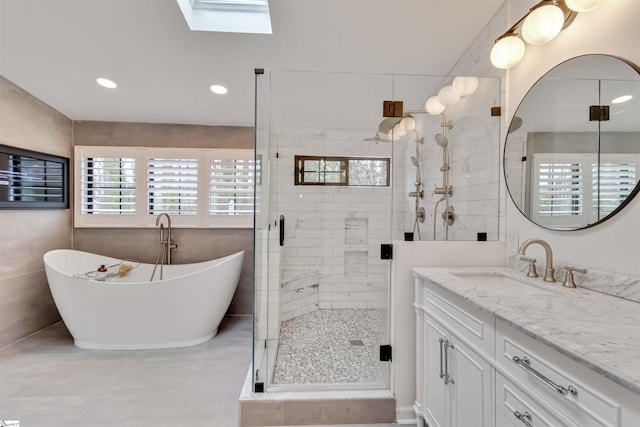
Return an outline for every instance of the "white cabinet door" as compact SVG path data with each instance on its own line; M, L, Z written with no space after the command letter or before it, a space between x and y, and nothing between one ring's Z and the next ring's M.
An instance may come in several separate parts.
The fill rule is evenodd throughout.
M466 427L470 426L481 427L489 427L493 425L492 380L492 373L491 364L480 356L466 344L455 337L450 337L451 345L447 351L450 362L449 370L451 379L452 405L452 420L451 425L455 427Z
M423 374L424 378L423 386L424 408L425 419L429 427L450 427L449 402L449 388L444 382L444 378L440 375L444 375L443 344L439 341L448 339L448 331L430 317L430 316L424 315L424 349L425 365Z

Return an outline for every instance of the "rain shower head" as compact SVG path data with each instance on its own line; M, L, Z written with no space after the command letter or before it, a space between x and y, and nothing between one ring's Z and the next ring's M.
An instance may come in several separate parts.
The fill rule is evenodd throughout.
M380 132L378 131L376 131L376 133L374 137L368 138L366 138L362 141L366 141L383 142L388 142L388 141L380 137Z
M442 147L446 147L448 143L447 137L442 134L439 133L435 135L435 141L438 145Z
M510 126L508 130L508 134L510 134L516 131L522 126L523 122L522 118L518 116L514 116L511 122Z

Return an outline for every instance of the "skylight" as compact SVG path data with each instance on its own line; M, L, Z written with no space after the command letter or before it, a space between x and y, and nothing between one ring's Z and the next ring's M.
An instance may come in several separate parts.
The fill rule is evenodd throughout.
M205 31L251 33L272 34L268 3L268 0L177 0L179 6L191 31Z

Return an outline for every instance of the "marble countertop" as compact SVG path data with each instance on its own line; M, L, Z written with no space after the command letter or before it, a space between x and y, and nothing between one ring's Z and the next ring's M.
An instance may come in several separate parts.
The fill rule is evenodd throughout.
M542 282L542 278L534 279L527 278L523 273L505 268L414 268L414 273L461 297L477 307L494 315L524 333L632 391L640 395L640 303L582 288L570 289L562 287L561 282L551 283ZM477 275L503 275L549 291L529 294L515 294L500 288L489 289L474 285L463 274Z

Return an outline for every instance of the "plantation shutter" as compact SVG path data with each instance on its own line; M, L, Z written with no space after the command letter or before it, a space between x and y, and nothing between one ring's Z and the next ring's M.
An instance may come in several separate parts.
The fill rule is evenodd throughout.
M136 163L135 157L83 157L81 165L80 185L81 199L81 214L86 215L134 215L136 211L136 177L135 173Z
M75 146L75 157L74 206L74 226L82 227L156 227L159 214L170 214L172 226L191 227L246 228L253 226L254 153L252 149L187 149L140 147L91 147Z
M254 165L255 163L253 159L229 158L218 159L214 158L209 158L209 215L242 215L244 216L253 215L254 201Z
M172 158L164 157L152 157L147 159L147 193L148 205L147 212L151 215L158 215L164 213L172 215L198 215L198 185L199 163L198 158Z
M63 205L65 201L65 190L64 175L65 171L63 163L35 158L19 154L9 154L8 159L7 171L0 171L2 181L0 184L7 186L7 200L13 202L49 202L53 204Z
M593 197L592 211L593 219L598 220L604 218L612 212L630 195L634 188L637 181L637 170L638 166L637 162L625 161L616 162L615 159L608 159L609 156L603 155L600 164L596 162L592 164Z
M585 206L590 206L590 179L585 180L585 174L590 175L591 171L588 167L591 158L591 154L557 154L539 153L534 155L534 164L531 194L532 198L532 209L535 221L543 226L548 225L558 229L564 227L571 228L580 227L587 224L590 209L585 210Z

